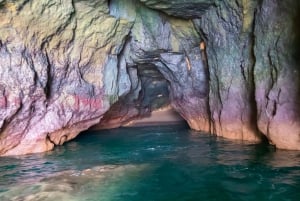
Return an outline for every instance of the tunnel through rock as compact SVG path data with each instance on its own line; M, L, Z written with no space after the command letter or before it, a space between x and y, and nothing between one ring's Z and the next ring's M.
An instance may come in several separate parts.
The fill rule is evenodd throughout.
M171 16L149 8L139 1L134 0L128 1L113 0L108 2L110 9L110 14L119 19L125 19L133 23L132 27L121 52L118 56L118 78L117 82L119 94L109 111L104 115L99 124L92 128L105 128L116 127L125 124L134 119L139 119L145 117L149 117L152 111L160 111L164 110L173 115L173 121L183 120L174 112L178 112L188 123L193 128L210 131L208 103L208 72L204 50L204 42L194 24L193 21ZM131 86L126 90L122 89L122 86ZM199 42L202 42L202 50ZM128 75L127 79L124 75Z
M118 18L123 18L133 23L130 34L130 38L124 48L124 52L121 57L125 58L127 65L146 65L153 64L169 83L169 98L172 106L187 122L192 129L203 131L234 139L258 142L263 137L256 124L257 109L254 103L256 103L255 96L254 68L255 62L254 49L254 18L256 3L238 2L232 2L226 1L215 4L215 1L198 0L192 1L194 7L185 6L181 1L140 1L132 0L125 3L119 0L110 0L110 14ZM180 8L183 12L173 12ZM208 47L206 52L205 45Z
M169 98L169 83L153 64L144 64L142 65L137 65L128 67L131 83L132 83L130 92L124 96L120 97L118 101L112 105L109 111L105 113L100 123L91 129L102 129L113 128L121 126L165 124L180 123L185 122L182 118L172 107Z

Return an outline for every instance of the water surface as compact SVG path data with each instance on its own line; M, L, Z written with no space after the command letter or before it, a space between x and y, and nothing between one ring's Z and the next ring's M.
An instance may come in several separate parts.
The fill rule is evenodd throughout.
M229 200L254 200L258 201L269 200L300 200L300 152L276 150L273 146L262 144L257 145L249 144L217 138L206 134L192 131L185 126L174 125L170 126L164 126L129 128L124 128L102 131L93 131L85 132L76 139L47 153L41 154L34 154L25 156L0 158L0 200L37 200L50 201L54 200L123 201L191 201L201 200L205 201L216 200L224 201Z

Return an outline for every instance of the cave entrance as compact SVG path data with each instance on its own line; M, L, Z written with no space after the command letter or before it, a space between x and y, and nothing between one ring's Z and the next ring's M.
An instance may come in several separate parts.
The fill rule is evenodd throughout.
M131 82L131 90L127 95L120 97L118 101L112 105L108 112L106 112L99 125L94 126L92 129L101 129L114 128L122 126L134 126L157 125L164 125L185 123L185 120L172 108L169 96L169 83L163 75L159 71L155 65L151 64L139 64L127 67Z

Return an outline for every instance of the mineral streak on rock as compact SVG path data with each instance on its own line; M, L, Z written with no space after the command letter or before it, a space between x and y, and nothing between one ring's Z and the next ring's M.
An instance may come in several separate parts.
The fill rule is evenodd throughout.
M300 149L300 120L299 47L300 39L299 23L300 3L296 0L249 0L188 0L184 1L128 0L61 1L57 0L0 0L0 155L15 155L46 151L75 137L82 131L96 124L98 128L121 126L134 119L151 115L151 112L171 105L188 123L192 129L205 131L228 138L258 142L264 135L277 147L285 149Z

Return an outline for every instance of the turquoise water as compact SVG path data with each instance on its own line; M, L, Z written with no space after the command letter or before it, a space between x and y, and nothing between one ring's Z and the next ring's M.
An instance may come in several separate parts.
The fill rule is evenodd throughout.
M130 128L122 128L105 131L90 131L82 134L75 140L44 154L36 154L13 158L0 158L0 200L41 200L45 201L56 200L144 201L170 201L251 200L261 201L266 200L300 200L300 152L275 150L272 146L264 144L254 145L218 138L202 133L194 132L185 127L186 126L165 126Z

